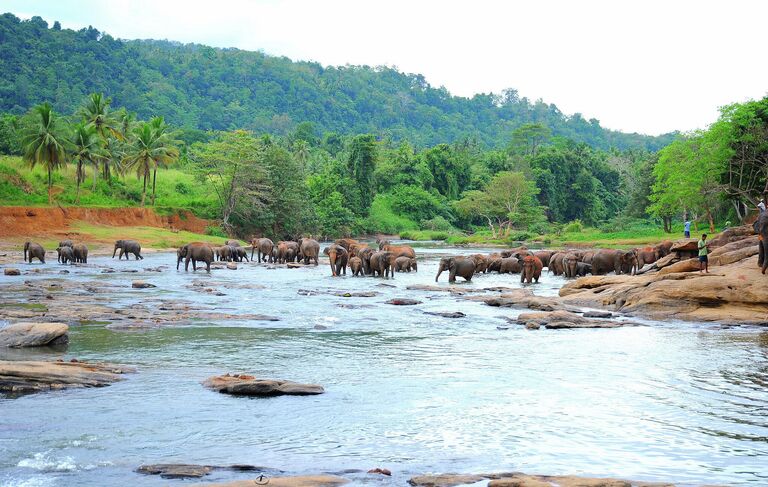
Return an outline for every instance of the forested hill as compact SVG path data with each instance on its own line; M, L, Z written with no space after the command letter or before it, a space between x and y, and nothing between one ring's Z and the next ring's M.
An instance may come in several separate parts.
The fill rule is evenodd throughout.
M468 98L453 96L444 88L432 88L421 75L405 74L389 68L360 66L328 67L254 52L164 41L121 41L92 28L75 31L61 28L57 22L50 26L38 16L24 22L11 14L0 15L0 112L23 113L36 104L47 100L64 113L72 113L89 92L103 92L112 97L114 104L136 112L140 119L161 113L173 125L205 130L243 128L258 132L289 133L298 122L312 122L320 132L368 133L408 140L420 147L472 138L490 147L507 145L513 129L526 123L541 122L555 134L602 149L640 147L655 150L670 142L673 134L657 137L622 133L602 128L597 120L564 114L554 105L519 97L514 89L501 95L483 94Z

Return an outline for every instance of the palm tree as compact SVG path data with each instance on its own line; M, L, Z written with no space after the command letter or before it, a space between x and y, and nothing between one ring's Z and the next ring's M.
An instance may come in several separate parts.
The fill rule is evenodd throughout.
M68 148L69 144L67 140L66 127L53 111L49 102L34 107L30 114L31 123L24 131L24 136L22 140L22 146L24 151L23 158L33 169L38 163L46 167L48 175L48 196L49 204L52 204L52 172L65 166L68 158Z
M94 127L102 141L102 145L107 145L107 139L110 137L121 139L122 135L118 129L115 121L110 112L111 98L105 97L100 93L92 93L87 98L85 104L80 111L81 114L86 123ZM103 177L111 184L110 177L111 173L110 168L110 158L103 158Z
M91 125L81 122L75 126L73 137L73 147L72 156L77 165L76 174L76 182L77 186L75 203L79 204L79 196L80 186L85 178L85 169L86 165L94 165L94 188L95 190L96 172L98 165L98 161L104 157L104 153L100 145L100 141L95 127Z
M173 141L166 132L167 127L160 116L148 123L143 122L133 130L134 137L127 149L123 162L127 168L135 168L137 177L143 178L143 187L141 204L142 208L145 203L147 185L151 170L156 175L157 167L161 164L165 165L178 158L178 150L175 146ZM153 204L154 202L154 182L153 184Z
M151 205L155 206L156 186L156 178L158 166L162 164L165 168L169 164L177 160L179 156L178 145L179 141L173 139L171 134L168 130L169 126L164 121L163 117L159 116L151 119L150 124L152 126L157 144L167 147L166 157L155 160L155 164L153 169L152 184L152 192Z

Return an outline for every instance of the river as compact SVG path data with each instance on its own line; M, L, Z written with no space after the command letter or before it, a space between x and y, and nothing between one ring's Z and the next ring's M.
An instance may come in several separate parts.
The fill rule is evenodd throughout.
M236 271L217 269L210 274L175 271L175 254L149 254L140 262L97 257L61 276L59 264L20 265L21 269L44 268L45 272L14 279L48 279L120 285L106 294L81 294L80 299L119 308L176 300L229 313L260 313L279 317L281 321L195 320L180 325L131 330L113 329L102 323L72 324L68 349L11 352L11 358L72 358L136 365L138 372L109 387L0 398L0 486L185 485L189 483L136 474L138 465L153 463L252 464L300 474L386 467L394 473L388 480L353 473L354 484L403 485L411 475L428 473L518 471L533 473L605 476L696 485L706 483L768 485L768 333L758 328L724 328L710 324L669 322L614 329L529 331L506 321L522 311L488 306L443 292L406 290L407 284L433 284L439 255L467 250L443 248L419 249L419 273L399 274L393 279L331 277L328 266L291 269L244 263ZM327 393L318 396L259 399L233 397L209 391L199 384L204 378L229 372L246 372L262 377L323 384ZM480 275L463 287L520 286L519 275ZM377 291L375 297L346 297L323 294L300 296L299 290ZM544 274L534 292L554 296L565 280ZM383 302L396 296L422 300L417 306L391 306ZM205 480L214 481L254 476L216 471ZM462 311L468 316L458 319L429 315L424 311ZM218 289L222 296L191 291L193 281ZM133 278L157 284L155 289L130 289ZM0 286L1 301L16 299L6 291L9 277ZM143 269L162 265L170 267L160 274ZM118 272L103 274L102 266L114 267ZM55 317L56 299L48 306Z

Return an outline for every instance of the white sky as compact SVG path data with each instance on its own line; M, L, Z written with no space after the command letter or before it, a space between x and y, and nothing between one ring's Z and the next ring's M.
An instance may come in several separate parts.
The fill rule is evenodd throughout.
M433 86L445 86L451 93L464 96L515 87L522 96L555 104L565 113L580 112L586 118L596 118L607 128L652 134L703 127L717 119L718 106L768 95L768 28L768 1L649 0L476 1L391 0L222 0L218 1L174 0L0 0L0 12L11 12L25 19L37 14L50 22L58 19L64 27L79 28L89 25L122 39L153 38L262 51L299 60L311 60L327 65L359 64L395 66L402 71L423 74Z

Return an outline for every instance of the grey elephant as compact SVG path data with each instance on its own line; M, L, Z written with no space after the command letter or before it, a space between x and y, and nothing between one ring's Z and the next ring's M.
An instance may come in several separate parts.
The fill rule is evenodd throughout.
M262 259L267 262L272 262L272 254L274 246L273 241L268 238L259 238L257 239L253 239L251 243L252 244L251 261L253 261L254 251L257 253L258 262L261 263Z
M66 246L62 247L57 247L56 249L58 256L58 261L64 264L71 263L75 261L74 249L70 246Z
M348 257L348 252L343 246L335 244L331 244L324 249L324 254L328 255L330 265L332 272L332 276L336 277L343 272L345 276L349 255Z
M359 257L355 256L349 258L349 266L353 276L355 277L363 275L363 270L362 259Z
M302 238L298 240L299 248L299 254L303 260L305 264L309 264L311 259L314 263L314 265L318 265L318 258L320 250L320 246L317 240L309 238Z
M371 270L370 259L374 252L374 250L368 247L358 249L356 256L360 258L362 262L362 267L364 275L371 275L372 271Z
M437 282L442 272L448 269L449 273L449 283L454 283L456 280L456 276L462 277L467 281L471 281L475 271L475 264L473 259L464 257L445 257L440 260L437 276L436 274L435 282Z
M88 249L86 245L82 244L77 244L73 246L74 260L77 263L87 263Z
M141 256L141 247L140 243L134 240L117 240L114 245L113 258L119 248L120 252L118 256L118 260L120 260L124 254L127 261L129 258L129 254L133 254L135 256L135 260L143 259L143 256Z
M411 258L404 256L400 256L395 259L394 266L394 270L398 272L410 272L413 270L415 273L417 270L417 262L415 258Z
M59 242L58 246L59 248L68 247L72 248L74 245L72 240L64 240ZM61 262L60 256L60 252L58 259L57 257L58 262Z
M507 257L501 259L499 273L522 273L522 265L517 257Z
M24 261L31 263L33 258L37 258L40 262L45 263L45 251L43 247L39 244L32 242L27 241L24 245Z
M572 252L567 252L562 260L563 271L565 278L573 278L577 277L577 266L579 262L579 258L578 255Z
M244 248L239 245L235 246L229 245L232 249L232 256L234 261L239 262L245 261L249 261L247 252Z
M373 253L370 257L370 268L373 276L384 277L394 277L394 270L392 267L392 252L386 251L379 251Z
M578 262L576 268L576 275L580 277L586 276L588 274L592 272L592 265L584 262Z
M622 273L627 273L631 272L632 267L637 265L637 256L635 252L631 251L625 251L613 249L601 249L594 254L592 260L592 275L603 275L613 271L618 275Z
M220 261L226 261L228 262L233 260L233 247L227 245L223 245L217 249L216 253Z
M177 251L177 269L178 271L181 260L185 260L185 271L187 271L191 260L194 272L195 271L197 262L204 262L206 265L206 271L210 273L210 266L214 258L213 248L209 244L201 242L192 242L180 247Z

